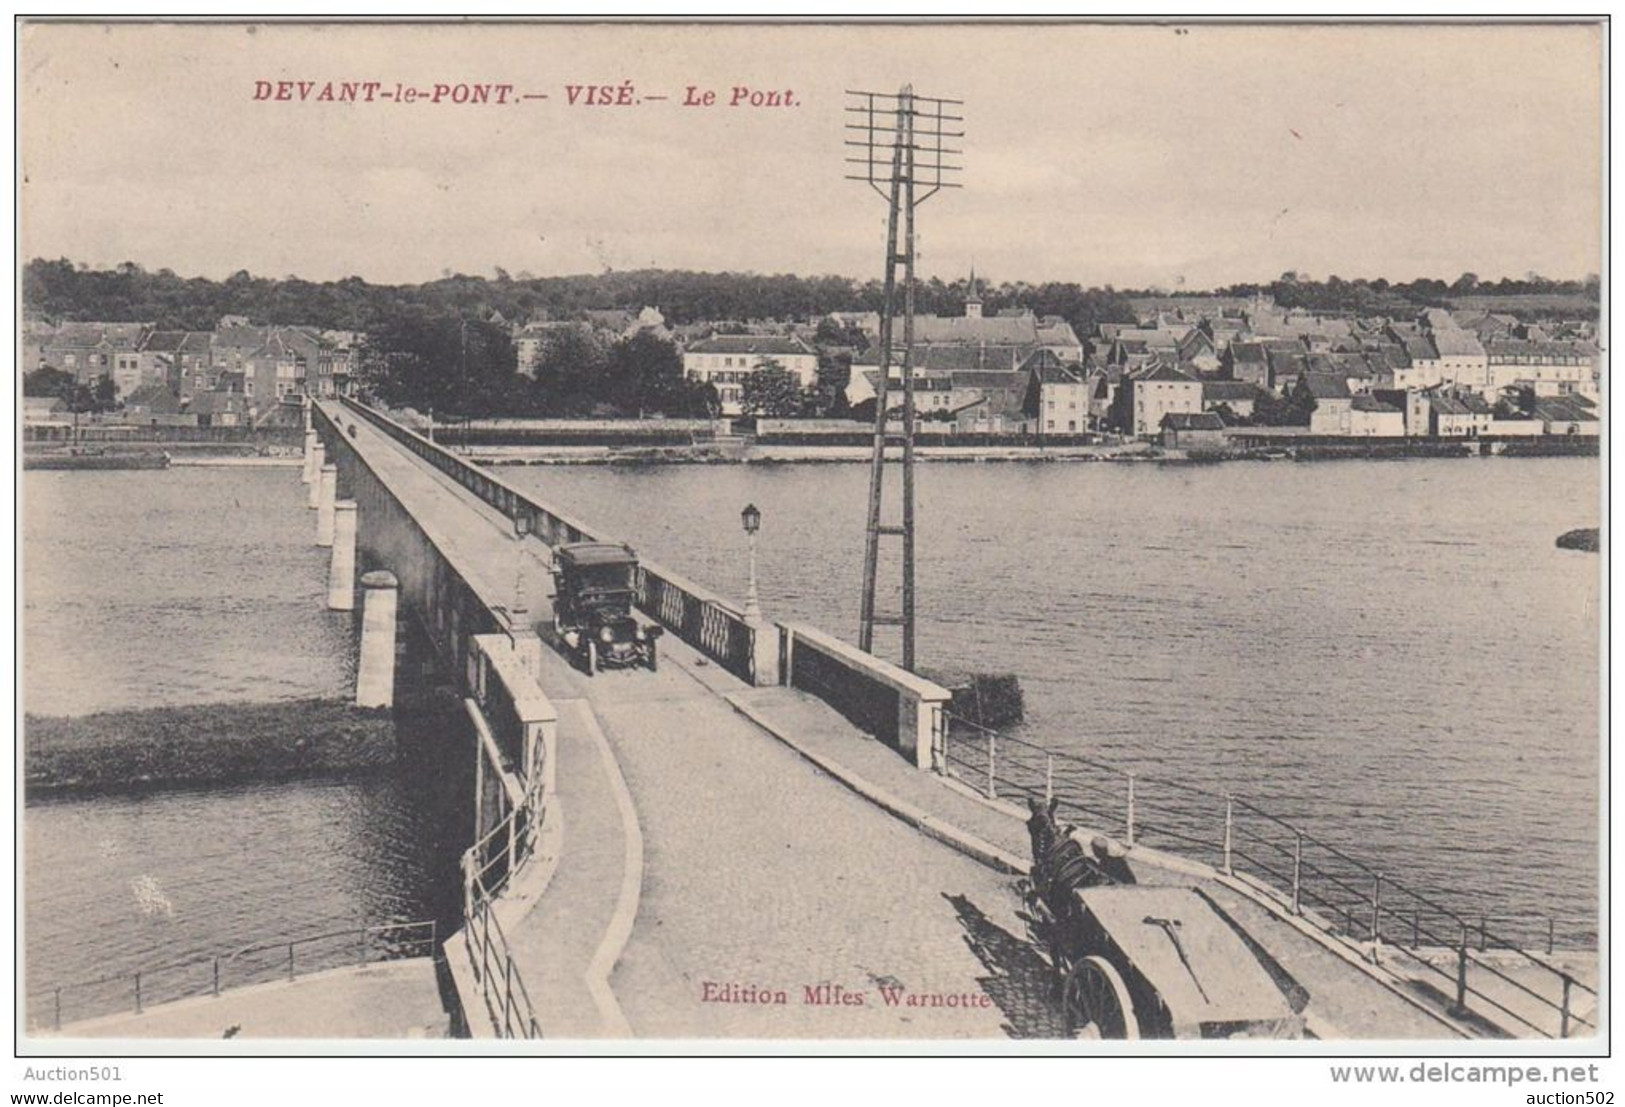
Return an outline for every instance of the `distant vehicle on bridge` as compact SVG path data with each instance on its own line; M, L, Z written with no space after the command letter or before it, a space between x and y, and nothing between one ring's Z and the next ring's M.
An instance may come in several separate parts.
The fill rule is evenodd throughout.
M602 668L646 666L653 671L657 668L657 642L664 628L643 625L632 615L638 563L634 550L619 543L585 542L560 545L554 552L554 627L558 640L589 676Z

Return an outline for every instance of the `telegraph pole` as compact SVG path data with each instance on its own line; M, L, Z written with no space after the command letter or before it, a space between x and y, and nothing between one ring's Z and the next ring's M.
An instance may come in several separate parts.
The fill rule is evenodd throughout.
M865 182L888 203L886 260L880 330L880 369L877 390L860 617L859 646L872 654L876 625L899 626L903 669L915 670L915 547L914 472L915 404L914 392L916 208L941 189L962 187L951 178L963 167L945 160L963 152L944 144L945 140L963 138L962 101L917 95L907 84L896 94L849 90L846 111L857 120L847 122L849 179ZM876 612L880 538L895 537L902 539L901 611L895 614ZM900 461L902 467L900 522L884 522L885 471ZM901 435L889 432L890 378L893 363L900 364L902 403ZM902 327L901 349L894 344L900 312ZM888 454L888 447L901 446L901 458Z

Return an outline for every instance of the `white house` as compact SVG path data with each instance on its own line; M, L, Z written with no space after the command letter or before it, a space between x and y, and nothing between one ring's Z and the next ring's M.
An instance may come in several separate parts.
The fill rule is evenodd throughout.
M1599 355L1596 345L1583 341L1532 341L1506 338L1490 340L1487 345L1487 389L1497 392L1505 386L1527 382L1538 395L1582 394L1594 399L1598 395Z
M1314 435L1345 436L1351 434L1352 395L1345 377L1336 374L1320 373L1306 373L1301 386L1314 398L1315 406L1310 415L1309 432Z
M1164 416L1171 414L1197 414L1202 412L1203 385L1200 380L1165 364L1156 363L1135 373L1128 374L1123 377L1119 388L1115 418L1118 425L1135 436L1147 437L1161 434Z
M1379 400L1368 394L1357 394L1351 397L1348 435L1364 437L1403 437L1406 433L1404 412L1399 408Z
M771 363L794 374L803 388L811 388L817 382L817 354L801 338L773 335L719 335L690 344L683 353L684 373L689 379L713 385L717 390L723 415L741 415L742 385L748 376Z

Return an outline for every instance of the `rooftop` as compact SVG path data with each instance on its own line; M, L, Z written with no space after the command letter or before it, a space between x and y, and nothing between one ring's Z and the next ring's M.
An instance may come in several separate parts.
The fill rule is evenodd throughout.
M770 335L718 335L690 344L685 352L694 353L741 354L764 356L789 355L810 355L814 352L799 338Z

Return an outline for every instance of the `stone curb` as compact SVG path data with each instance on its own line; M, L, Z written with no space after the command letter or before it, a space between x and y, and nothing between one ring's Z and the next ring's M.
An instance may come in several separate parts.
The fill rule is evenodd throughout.
M777 728L750 704L742 701L736 694L723 697L735 710L852 791L893 816L957 851L997 871L1013 875L1026 875L1028 868L1026 861L974 835L969 833L878 786L836 761L811 750Z

